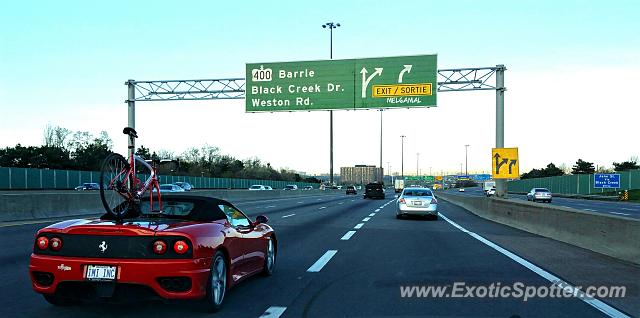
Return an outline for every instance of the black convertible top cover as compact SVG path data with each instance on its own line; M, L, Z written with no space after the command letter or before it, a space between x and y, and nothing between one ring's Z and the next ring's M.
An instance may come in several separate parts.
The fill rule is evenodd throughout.
M180 215L160 213L148 213L149 207L149 196L145 197L141 199L140 207L126 212L123 219L146 217L154 217L182 219L205 222L226 219L226 215L219 207L219 205L226 205L236 208L232 204L224 200L211 197L192 195L183 195L163 194L162 199L163 207L167 206L183 204L189 205L189 209L188 213ZM100 217L104 220L115 220L115 216L106 213ZM157 202L154 202L154 207L157 207ZM154 200L157 198L154 195Z

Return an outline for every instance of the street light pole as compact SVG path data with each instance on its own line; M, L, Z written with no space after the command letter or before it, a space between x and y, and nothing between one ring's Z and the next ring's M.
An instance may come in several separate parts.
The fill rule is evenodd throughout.
M404 152L403 147L405 135L401 135L400 138L401 136L401 176L404 181L404 174L403 170L404 162Z
M468 175L468 167L467 152L469 145L467 145L469 144L465 145L465 175Z
M416 176L418 177L420 175L419 172L419 153L417 153L416 169Z
M332 110L329 111L330 115L330 170L329 175L330 173L329 179L330 185L333 186L333 130L333 114ZM330 59L332 59L332 32L334 28L340 27L340 23L329 22L321 26L324 28L329 28L330 32Z

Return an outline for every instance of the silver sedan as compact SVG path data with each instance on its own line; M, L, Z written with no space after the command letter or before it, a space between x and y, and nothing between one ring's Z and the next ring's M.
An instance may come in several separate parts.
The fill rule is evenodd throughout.
M428 216L435 220L438 218L437 205L437 200L431 190L427 188L405 188L402 192L397 201L397 206L396 217L400 218L405 215L409 215Z

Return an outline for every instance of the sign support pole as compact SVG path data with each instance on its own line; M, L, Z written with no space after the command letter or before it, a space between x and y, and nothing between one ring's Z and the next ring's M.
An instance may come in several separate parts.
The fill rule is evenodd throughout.
M504 148L504 94L505 90L504 83L504 71L507 69L502 65L497 65L496 76L496 148ZM502 198L506 197L507 191L507 184L506 180L502 179L496 179L496 196Z
M127 101L128 107L128 127L135 129L135 82L133 79L129 79L126 84L128 88L128 97ZM134 138L128 138L128 154L131 155L135 152L135 142ZM133 180L128 184L129 190L133 189ZM133 167L135 172L135 160L131 160L134 166Z

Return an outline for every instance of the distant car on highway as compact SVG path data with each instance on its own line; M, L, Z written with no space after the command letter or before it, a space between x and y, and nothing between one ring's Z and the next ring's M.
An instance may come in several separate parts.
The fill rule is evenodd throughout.
M78 191L85 191L96 190L100 190L100 185L97 183L83 183L82 185L75 187L75 190Z
M283 190L298 190L298 189L297 185L286 185Z
M265 188L265 190L272 190L274 189L270 186L264 186Z
M355 186L347 186L346 191L346 193L347 195L352 194L357 195L357 191Z
M383 185L379 183L370 183L365 186L365 192L363 196L365 199L369 198L384 199L385 197L385 193L383 187Z
M266 186L262 185L254 185L250 186L248 190L253 191L260 191L267 190Z
M185 190L186 191L190 191L194 188L193 187L190 183L186 182L174 182L174 184L179 186Z
M68 220L51 225L39 230L32 245L32 252L28 269L33 291L43 295L46 301L57 306L67 306L77 304L84 300L113 299L119 301L125 299L144 299L151 297L179 300L196 300L203 310L217 311L222 307L225 294L233 287L247 278L259 274L267 276L273 273L276 264L277 242L274 230L267 224L268 218L260 215L253 220L229 202L215 198L184 195L169 195L162 197L163 210L159 213L143 202L137 211L125 216L123 220L117 220L108 213L99 218Z
M460 188L459 187L458 192L465 192L465 189L464 188Z
M437 205L437 201L431 189L426 188L404 188L397 201L397 206L396 217L400 218L406 215L413 215L430 217L434 220L438 218Z
M177 185L173 184L161 184L160 186L159 184L160 193L170 193L185 192L185 189ZM154 187L153 192L157 192L155 188Z
M495 195L496 190L495 187L491 187L493 188L488 189L485 193L487 197L489 197Z
M538 201L547 202L552 202L552 195L550 191L548 189L544 188L534 188L526 195L528 201L532 201L534 202Z
M301 190L313 190L313 186L306 186Z

